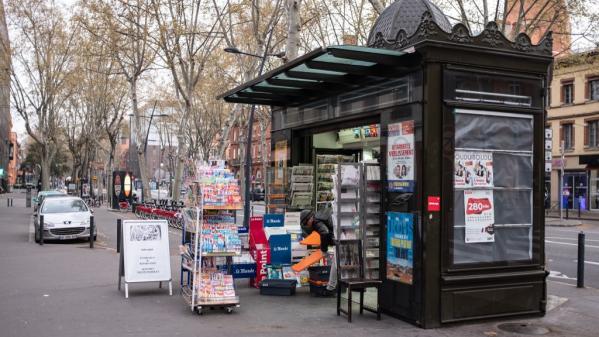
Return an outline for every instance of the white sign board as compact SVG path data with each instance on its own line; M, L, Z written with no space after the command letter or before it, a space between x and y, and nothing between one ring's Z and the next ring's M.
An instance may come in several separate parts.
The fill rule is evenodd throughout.
M546 162L545 165L545 171L546 173L550 173L552 170L552 163L550 162Z
M552 150L552 140L548 139L550 140L545 140L545 150Z
M550 151L545 151L545 160L547 161L551 161L552 159L552 152Z
M545 138L548 139L552 139L553 137L552 138L553 132L552 134L552 129L545 129Z
M129 283L136 282L147 282L168 281L172 279L171 274L169 244L168 224L166 220L123 220L123 237L124 269L125 282Z
M284 224L285 228L294 229L300 229L300 216L301 212L286 212L284 218Z
M495 221L494 216L494 209L493 190L465 190L464 193L465 219L465 243L494 242L494 225Z

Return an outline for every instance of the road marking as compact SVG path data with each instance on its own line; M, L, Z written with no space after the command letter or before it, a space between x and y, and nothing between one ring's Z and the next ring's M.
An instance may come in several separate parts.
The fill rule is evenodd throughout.
M586 233L595 234L599 234L599 232L598 231L588 230L575 229L571 230L563 229L552 229L554 228L546 230L549 232L553 232L555 231L559 232L574 233L578 233L582 231Z
M559 237L547 236L546 239L556 239L569 240L573 240L577 241L579 239L577 238ZM585 237L585 241L595 242L599 242L599 240L587 239Z
M551 270L549 276L550 277L561 279L574 280L576 280L576 278L572 278L567 276L567 275L561 273L561 272L553 270Z
M587 264L599 266L599 262L591 261L585 261L587 260L583 261L586 263L584 264ZM578 263L578 260L576 259L574 260L573 261L573 262Z
M574 246L578 246L578 244L570 243L561 242L555 241L545 240L546 243L560 244L563 245ZM599 246L589 245L585 245L585 248L599 248Z

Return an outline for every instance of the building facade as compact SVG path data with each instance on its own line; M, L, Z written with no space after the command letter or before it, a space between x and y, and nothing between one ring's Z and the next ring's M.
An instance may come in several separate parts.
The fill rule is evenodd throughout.
M258 121L253 124L252 148L251 152L252 156L252 184L264 187L264 175L263 170L265 161L270 164L270 152L271 132L270 123L263 132L259 122ZM241 166L244 165L244 158L243 151L245 151L245 136L246 132L239 125L235 125L230 130L224 157L228 164L232 169L236 173L241 171Z
M6 191L9 185L8 176L8 171L11 154L14 150L15 145L11 141L12 120L10 110L10 64L11 60L10 55L10 47L7 28L4 11L3 2L0 2L0 191Z
M563 164L562 207L571 209L594 210L599 210L599 49L590 52L574 54L556 60L550 91L550 104L546 127L552 130L553 137L552 146L552 171L547 177L546 188L550 193L551 198L550 202L552 208L559 208L560 186L562 180L561 169ZM563 144L563 161L561 152Z

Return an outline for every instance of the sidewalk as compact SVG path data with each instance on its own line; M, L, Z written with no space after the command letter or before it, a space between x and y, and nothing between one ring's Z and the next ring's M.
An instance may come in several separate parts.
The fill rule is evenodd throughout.
M578 210L568 210L568 217L566 217L566 212L564 209L563 214L563 218L571 220L582 220L599 221L599 211L588 211L588 210L580 212L580 219L578 216ZM560 218L560 210L545 210L545 218Z
M599 289L580 289L558 282L548 281L548 294L567 300L542 318L508 319L453 325L440 329L424 330L386 315L378 322L372 314L360 315L355 311L353 324L347 323L346 317L336 317L334 298L312 298L306 288L300 288L295 297L276 297L260 296L257 290L248 287L245 280L237 284L242 306L229 315L221 311L208 312L201 317L192 313L179 295L179 260L176 243L180 238L180 232L171 230L171 261L174 289L172 298L166 289L158 289L156 284L136 284L130 286L130 298L126 299L117 289L118 256L113 248L117 214L101 209L96 210L98 228L105 243L92 250L86 241L62 243L48 243L43 246L28 242L28 229L31 210L24 208L24 195L14 194L14 208L6 208L5 194L0 196L0 322L2 337L17 337L141 336L217 336L221 337L272 336L322 337L345 336L453 336L457 337L518 336L498 329L499 324L507 322L533 323L552 330L547 336L574 336L587 337L596 336L599 329Z

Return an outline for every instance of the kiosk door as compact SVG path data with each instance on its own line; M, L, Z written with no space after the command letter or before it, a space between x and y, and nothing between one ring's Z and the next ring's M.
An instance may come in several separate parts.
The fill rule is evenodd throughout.
M422 128L422 114L418 106L405 106L382 114L382 122L383 137L381 141L381 151L384 168L384 212L382 221L385 225L381 233L381 252L380 267L383 284L379 298L381 306L387 314L418 322L421 305L420 283L421 257L421 197L422 193L421 174Z

